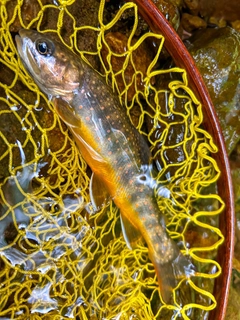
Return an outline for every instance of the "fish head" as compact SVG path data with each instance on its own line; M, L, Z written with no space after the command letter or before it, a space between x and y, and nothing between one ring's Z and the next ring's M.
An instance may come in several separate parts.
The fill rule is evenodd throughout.
M36 83L44 93L51 97L62 96L66 97L68 94L72 94L80 87L83 80L83 74L84 74L81 61L72 51L67 48L59 41L54 38L49 34L43 33L43 34L33 30L22 29L16 37L17 48L21 59L25 67Z

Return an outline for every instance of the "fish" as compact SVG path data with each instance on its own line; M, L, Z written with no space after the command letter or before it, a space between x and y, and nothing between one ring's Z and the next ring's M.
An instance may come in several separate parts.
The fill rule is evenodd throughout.
M156 182L152 176L153 167L150 160L150 149L144 138L132 124L118 98L97 71L93 70L82 58L63 45L60 40L56 39L50 34L42 33L32 30L22 29L16 37L17 49L23 64L30 75L43 93L51 100L58 115L68 127L82 156L93 172L93 177L91 181L92 189L92 198L100 192L108 194L120 211L123 235L128 246L134 250L142 240L147 244L149 257L154 266L162 297L167 303L170 299L178 277L194 275L194 266L188 257L182 254L178 246L168 235L164 216L160 211L154 193Z

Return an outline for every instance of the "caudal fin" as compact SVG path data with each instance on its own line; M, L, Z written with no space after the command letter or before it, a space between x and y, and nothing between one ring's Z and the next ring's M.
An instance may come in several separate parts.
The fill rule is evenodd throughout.
M160 287L161 295L165 303L169 303L170 302L173 290L177 285L180 279L189 277L195 273L195 267L188 258L181 254L181 253L178 249L178 254L174 259L164 263L160 263L155 261L153 261L158 280L158 282Z

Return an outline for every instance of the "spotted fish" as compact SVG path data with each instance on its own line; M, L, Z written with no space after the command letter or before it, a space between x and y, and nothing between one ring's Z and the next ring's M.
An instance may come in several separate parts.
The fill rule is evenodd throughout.
M24 65L39 87L53 102L57 113L69 128L83 157L91 168L96 181L100 181L116 205L120 210L124 236L129 247L135 247L141 237L146 243L148 247L149 257L155 268L162 296L165 301L169 301L172 289L176 284L176 275L188 275L194 272L193 266L187 257L183 256L175 242L170 239L167 233L163 216L159 210L154 194L155 181L151 177L151 166L149 162L150 153L147 143L131 123L123 107L99 74L90 67L79 57L49 35L43 34L30 30L21 30L16 38L17 48Z

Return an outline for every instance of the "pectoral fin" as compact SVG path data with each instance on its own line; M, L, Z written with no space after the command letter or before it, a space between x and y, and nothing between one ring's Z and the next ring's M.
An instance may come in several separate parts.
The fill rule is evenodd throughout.
M138 246L136 245L143 243L143 239L141 234L139 230L126 218L122 215L120 215L121 222L122 228L122 232L127 245L129 249L134 249Z
M92 173L91 179L90 182L90 197L93 207L95 211L99 210L100 208L107 204L110 198L110 196L105 186L96 174Z
M54 106L56 111L60 117L68 126L73 127L80 127L81 121L79 117L75 114L74 110L68 103L68 102L61 98L56 98L56 96L53 100Z

